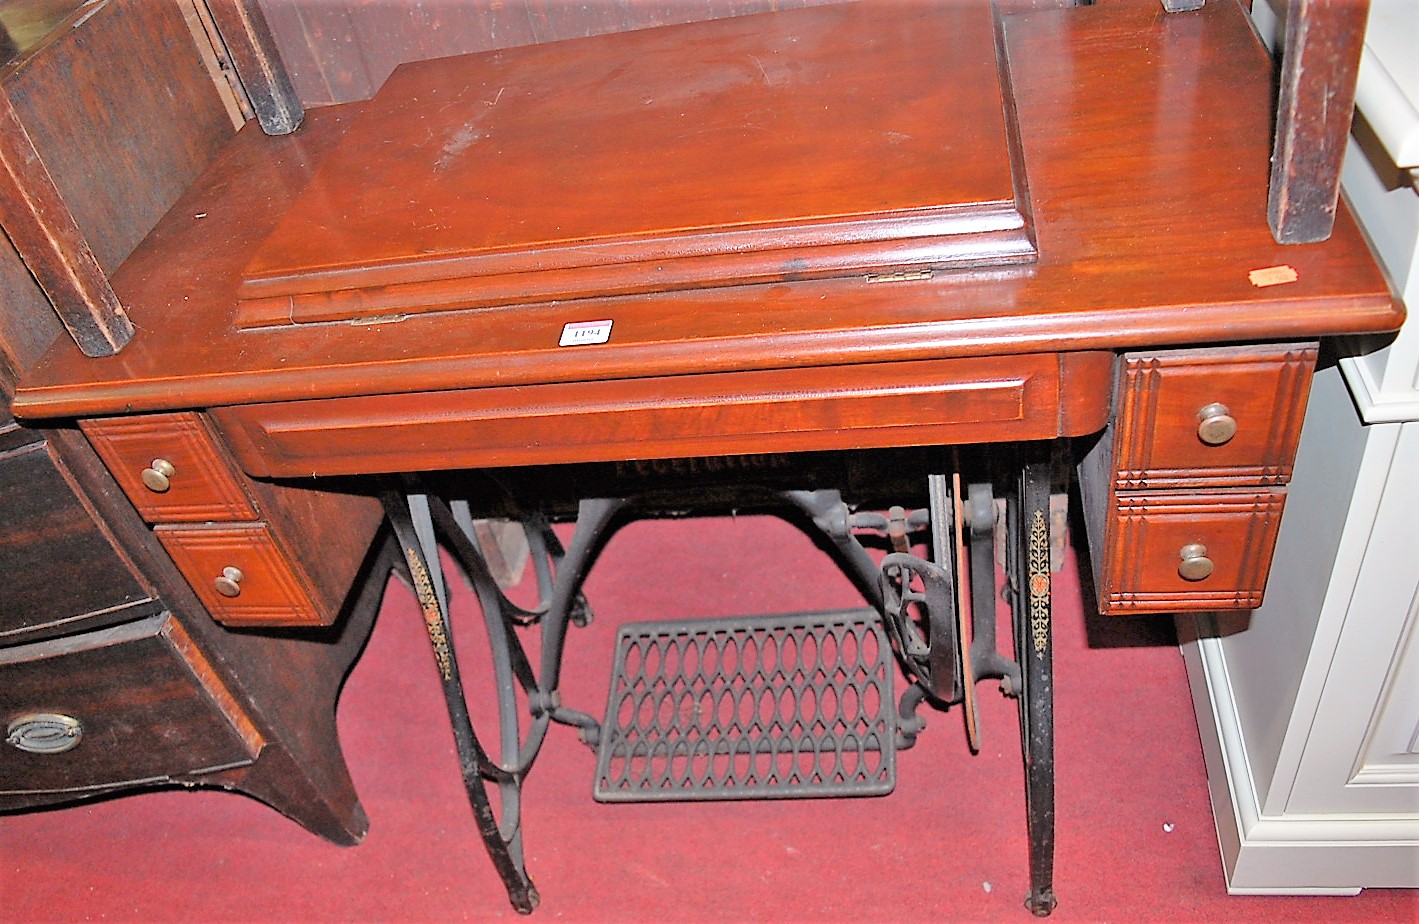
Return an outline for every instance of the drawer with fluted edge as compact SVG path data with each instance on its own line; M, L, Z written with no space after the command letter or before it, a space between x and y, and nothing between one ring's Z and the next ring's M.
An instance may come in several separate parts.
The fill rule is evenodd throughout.
M1262 602L1285 498L1284 490L1229 490L1196 494L1184 491L1118 495L1103 541L1104 565L1095 573L1101 613L1114 615L1255 608Z
M329 625L338 617L339 601L327 601L325 605L291 555L286 555L266 523L242 523L187 526L159 526L154 532L211 616L222 624L234 626L280 626Z
M182 412L83 420L79 425L126 494L145 519L152 524L215 521L246 521L258 519L255 505L242 485L242 478L217 439L210 432L204 419L196 413Z
M1127 353L1120 360L1117 407L1113 426L1115 482L1117 490L1146 490L1204 485L1231 486L1281 486L1289 480L1317 355L1316 343L1289 343Z

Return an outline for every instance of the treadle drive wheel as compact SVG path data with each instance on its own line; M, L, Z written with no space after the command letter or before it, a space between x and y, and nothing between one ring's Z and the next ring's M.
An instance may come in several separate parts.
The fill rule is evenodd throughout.
M952 497L944 474L928 475L930 534L933 562L906 551L892 552L882 559L879 575L884 620L908 681L916 683L937 706L951 706L971 697L971 680L964 653L963 611L959 589L962 580L958 530L953 528ZM967 715L968 729L975 747L973 715Z

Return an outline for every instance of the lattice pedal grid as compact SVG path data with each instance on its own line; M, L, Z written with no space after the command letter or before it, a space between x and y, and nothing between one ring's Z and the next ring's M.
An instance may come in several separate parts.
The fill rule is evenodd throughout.
M604 802L796 798L889 794L895 784L896 713L893 689L894 659L878 614L870 609L836 612L624 624L619 631L593 795Z

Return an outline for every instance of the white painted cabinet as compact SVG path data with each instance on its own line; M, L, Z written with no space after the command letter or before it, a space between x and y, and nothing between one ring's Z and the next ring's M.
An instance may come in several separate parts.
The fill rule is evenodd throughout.
M1239 893L1352 893L1366 887L1419 887L1419 320L1411 318L1395 342L1382 350L1357 352L1317 374L1264 605L1249 615L1179 620L1179 625L1204 747L1214 812L1229 890ZM1401 36L1419 36L1419 4L1411 0L1374 0L1357 100L1379 144L1353 145L1346 163L1345 191L1412 313L1419 313L1419 195L1413 182L1419 139L1419 57Z

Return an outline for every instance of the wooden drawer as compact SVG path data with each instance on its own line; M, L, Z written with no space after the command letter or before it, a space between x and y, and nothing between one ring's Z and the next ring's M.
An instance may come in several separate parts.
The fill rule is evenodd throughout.
M0 793L84 791L191 775L248 764L260 753L264 741L180 625L166 613L109 629L50 642L0 650L0 730L6 737L0 748Z
M39 630L64 631L60 628L91 615L96 619L132 618L154 612L158 607L136 577L131 564L114 548L102 518L76 494L46 442L39 442L0 455L0 601L0 644L22 641Z
M150 523L202 522L212 520L256 520L259 516L236 471L200 417L194 413L169 413L127 418L110 418L81 421L81 427L129 498Z
M1119 495L1103 546L1105 564L1097 577L1101 612L1115 614L1253 608L1261 603L1286 494L1283 490L1253 491L1236 490L1197 494L1176 492Z
M198 526L163 526L154 530L162 544L213 617L226 625L328 625L338 613L339 600L332 606L320 606L304 575L299 573L265 523Z
M1107 614L1159 613L1254 608L1261 603L1305 409L1317 354L1315 342L1129 353L1120 358L1113 422L1080 464L1079 477L1100 612ZM1210 573L1184 576L1184 549L1210 561Z
M383 514L376 499L253 481L236 466L221 439L199 413L184 412L81 421L81 426L124 491L140 511L214 619L230 625L296 626L329 625L336 619ZM228 584L227 568L236 569L242 579Z
M1115 467L1118 490L1198 485L1280 485L1289 480L1317 352L1313 343L1131 353L1122 358L1115 429Z

